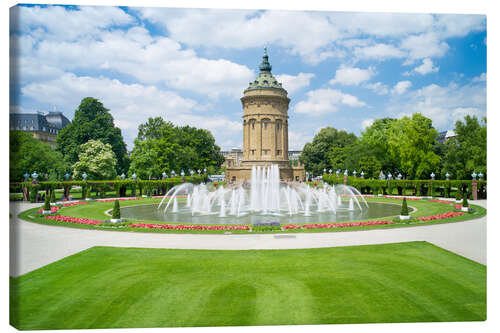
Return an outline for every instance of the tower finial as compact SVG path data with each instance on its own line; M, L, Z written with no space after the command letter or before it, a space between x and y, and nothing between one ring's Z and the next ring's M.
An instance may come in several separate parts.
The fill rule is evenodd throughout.
M267 72L271 72L272 68L268 60L267 47L264 47L264 53L262 62L260 66L259 66L261 73L262 71Z

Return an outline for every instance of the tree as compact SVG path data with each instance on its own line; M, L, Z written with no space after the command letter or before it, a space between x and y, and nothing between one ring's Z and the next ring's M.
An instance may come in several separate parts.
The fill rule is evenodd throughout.
M392 121L387 134L388 153L392 161L396 161L396 168L411 179L428 178L430 173L436 170L440 161L440 157L433 152L432 149L438 133L432 126L432 121L419 113L414 113L411 118L404 117L396 121Z
M367 178L377 178L381 170L381 165L379 161L373 156L364 156L360 158L359 163L359 172L364 172L364 177Z
M447 150L442 166L444 173L448 172L457 179L471 179L471 174L474 172L478 173L481 172L486 175L487 170L486 147L487 146L486 139L486 118L483 118L484 125L481 125L477 117L466 115L463 121L457 121L455 125L455 132L456 136L451 138L446 142Z
M79 160L73 166L73 178L77 179L81 179L84 172L88 175L89 179L94 180L107 180L114 179L116 175L115 167L117 162L115 155L110 144L105 144L98 140L89 140L89 141L81 145L79 150L81 151L78 156Z
M321 128L319 133L315 135L312 143L306 143L300 156L300 160L304 165L306 169L316 175L322 174L324 169L337 168L342 164L345 159L343 148L353 144L356 140L356 136L343 130L338 130L332 127Z
M54 150L47 144L36 139L29 133L18 131L10 131L10 181L12 182L25 180L23 175L27 172L31 173L35 171L40 175L38 180L61 179L66 172L70 170L70 166L64 162L62 154Z
M392 160L390 155L388 154L389 146L388 140L389 130L394 122L398 121L397 119L389 118L381 118L374 121L372 125L367 127L364 132L361 133L360 144L365 147L376 160L381 164L381 168L385 170L392 170L396 169L396 161Z
M404 216L408 216L409 215L407 203L406 198L405 196L403 199L402 207L400 215Z
M141 179L160 178L163 172L169 173L170 170L175 170L177 174L182 170L188 175L188 170L201 170L205 168L210 172L216 172L224 161L224 158L219 148L215 143L215 139L209 131L188 126L176 126L158 117L156 118L149 118L146 123L139 125L138 135L134 142L135 144L131 154L131 163L129 173L136 173Z
M56 141L56 150L62 153L66 161L71 165L77 162L81 145L91 140L98 140L106 144L110 144L117 160L116 169L117 173L127 172L129 164L126 148L120 129L114 126L113 118L108 109L104 107L102 103L96 99L91 97L85 97L81 102L79 106L75 111L75 115L73 121L59 132Z

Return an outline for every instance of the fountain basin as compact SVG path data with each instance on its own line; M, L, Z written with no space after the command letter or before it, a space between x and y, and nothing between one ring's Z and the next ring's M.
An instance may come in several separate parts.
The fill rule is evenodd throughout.
M310 223L327 223L355 221L393 216L399 215L401 209L400 205L386 203L368 202L368 207L361 211L338 210L335 212L311 212L309 217L302 214L298 214L290 215L285 212L264 214L260 213L249 213L239 216L232 216L220 217L218 211L215 211L211 214L192 214L191 210L185 206L184 202L179 202L179 207L177 212L164 211L158 208L158 204L153 204L124 207L121 208L121 216L124 218L146 221L152 221L182 223L193 224L250 224L276 222L283 224Z

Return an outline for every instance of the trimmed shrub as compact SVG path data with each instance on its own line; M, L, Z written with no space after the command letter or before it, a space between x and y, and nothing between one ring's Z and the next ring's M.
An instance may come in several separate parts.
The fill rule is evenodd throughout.
M55 189L52 189L50 192L50 202L55 203L56 201L55 193Z
M114 203L114 205L112 213L112 218L115 219L120 219L121 217L120 212L120 208L119 201L117 198Z
M469 207L468 201L467 199L467 195L464 195L463 200L462 207Z
M46 192L45 199L44 203L43 210L48 211L52 210L51 209L50 202L50 196L48 192Z
M459 190L458 188L455 194L455 198L457 201L461 199L462 199L460 188Z
M399 214L403 216L407 216L409 215L408 210L407 202L406 200L406 196L405 198L404 196L401 210L401 214Z

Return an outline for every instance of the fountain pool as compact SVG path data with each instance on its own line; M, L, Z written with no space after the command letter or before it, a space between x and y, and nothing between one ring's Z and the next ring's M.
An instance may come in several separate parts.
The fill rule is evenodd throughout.
M159 204L151 205L142 205L122 208L122 217L154 221L179 222L197 224L251 224L263 222L295 223L349 221L399 215L400 206L380 203L368 203L353 186L337 185L333 186L323 183L314 188L305 183L280 181L278 165L267 167L253 167L250 183L245 182L216 187L211 184L204 184L196 185L189 183L181 184L169 190Z

